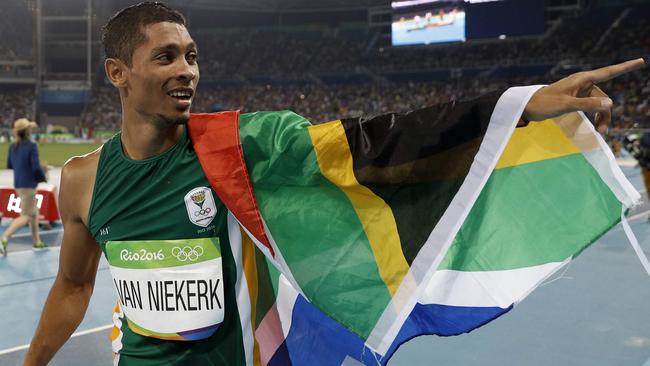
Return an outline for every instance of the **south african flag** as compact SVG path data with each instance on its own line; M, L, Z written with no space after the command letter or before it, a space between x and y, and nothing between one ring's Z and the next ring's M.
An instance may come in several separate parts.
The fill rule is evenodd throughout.
M621 220L621 212L640 197L616 165L611 152L583 114L575 113L517 128L524 106L539 86L512 88L465 102L452 102L406 113L347 119L315 124L292 112L194 114L190 121L190 135L208 180L242 228L230 236L243 245L238 293L239 311L251 315L241 319L249 364L296 365L385 364L400 344L421 334L455 335L468 332L506 313L540 284Z

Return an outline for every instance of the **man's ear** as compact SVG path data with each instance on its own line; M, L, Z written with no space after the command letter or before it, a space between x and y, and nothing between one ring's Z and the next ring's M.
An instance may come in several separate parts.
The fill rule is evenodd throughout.
M105 72L110 82L117 88L126 87L127 73L128 68L126 64L119 59L115 58L107 58L104 64Z

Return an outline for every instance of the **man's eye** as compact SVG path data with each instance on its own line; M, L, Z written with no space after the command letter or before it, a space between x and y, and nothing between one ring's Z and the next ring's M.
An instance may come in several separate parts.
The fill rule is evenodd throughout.
M165 62L169 62L173 59L172 58L169 54L163 54L161 55L160 55L156 58L158 61Z
M197 62L198 62L198 55L194 53L191 53L186 56L187 61L192 63Z

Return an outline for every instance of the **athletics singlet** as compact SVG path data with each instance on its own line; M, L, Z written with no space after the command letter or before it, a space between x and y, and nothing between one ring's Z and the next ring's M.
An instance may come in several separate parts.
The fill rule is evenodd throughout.
M241 329L235 294L236 268L228 239L227 226L227 210L212 190L203 173L184 127L181 138L173 147L158 156L143 160L130 160L124 155L119 134L110 139L102 148L88 221L89 228L109 262L113 283L118 299L113 319L115 325L111 336L115 365L239 365L245 363Z

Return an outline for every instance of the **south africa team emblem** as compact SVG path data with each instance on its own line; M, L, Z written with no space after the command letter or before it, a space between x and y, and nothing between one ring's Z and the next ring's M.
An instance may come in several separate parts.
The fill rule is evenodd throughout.
M198 187L193 189L185 195L184 199L190 221L196 225L206 227L211 223L215 216L217 209L210 188L204 187Z

